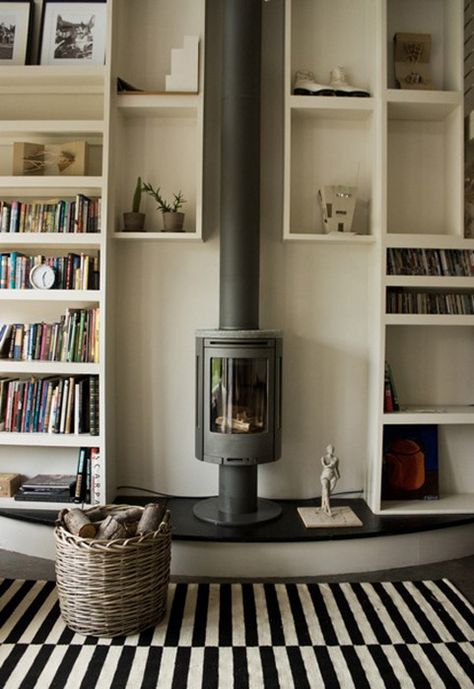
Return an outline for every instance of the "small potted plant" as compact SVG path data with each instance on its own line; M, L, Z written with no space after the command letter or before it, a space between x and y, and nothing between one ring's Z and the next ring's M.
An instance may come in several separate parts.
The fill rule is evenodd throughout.
M152 196L158 205L158 209L162 212L164 231L174 231L176 232L183 231L185 213L180 210L186 202L181 191L173 194L173 201L166 200L160 193L160 187L154 189L152 185L148 183L143 183L143 190Z
M124 231L143 231L145 219L145 214L140 212L141 199L143 187L140 175L137 179L136 185L133 196L132 205L132 211L123 213L124 223Z

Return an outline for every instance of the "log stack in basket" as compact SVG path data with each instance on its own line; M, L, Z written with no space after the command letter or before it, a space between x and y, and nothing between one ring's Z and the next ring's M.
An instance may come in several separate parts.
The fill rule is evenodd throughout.
M150 503L143 508L125 505L107 505L85 509L64 509L59 513L55 530L56 552L56 582L62 617L69 627L79 634L108 637L136 633L159 622L166 613L171 554L171 531L169 511L160 503Z
M116 507L111 506L95 507L87 510L77 508L60 510L56 524L61 526L71 533L82 538L92 538L102 540L108 540L120 538L127 538L138 535L142 536L152 532L158 530L168 522L170 513L166 511L165 506L159 503L149 503L144 508L117 505Z

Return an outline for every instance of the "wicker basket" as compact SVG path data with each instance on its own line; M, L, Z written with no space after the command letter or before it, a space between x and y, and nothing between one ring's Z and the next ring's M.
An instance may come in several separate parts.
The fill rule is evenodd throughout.
M73 631L86 635L109 637L136 633L159 622L166 612L171 553L171 529L168 521L161 524L160 530L141 536L109 540L96 540L75 536L59 525L55 529L56 555L56 581L61 613L65 622ZM107 510L117 509L118 505L106 505Z

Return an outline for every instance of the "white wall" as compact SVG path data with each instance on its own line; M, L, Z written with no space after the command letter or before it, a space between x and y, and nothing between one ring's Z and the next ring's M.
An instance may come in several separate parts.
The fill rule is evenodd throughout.
M363 488L367 453L366 436L367 417L368 335L367 302L369 248L282 243L282 80L283 0L263 4L264 32L262 126L262 165L261 328L281 328L284 332L284 356L283 455L279 462L259 468L260 496L306 498L319 494L319 458L329 442L333 443L341 459L342 477L337 490L354 490ZM117 253L117 380L118 400L117 485L132 485L182 495L208 495L217 493L217 467L194 459L194 330L218 327L219 231L219 43L213 35L222 17L219 0L209 2L206 42L207 68L204 244L118 242Z

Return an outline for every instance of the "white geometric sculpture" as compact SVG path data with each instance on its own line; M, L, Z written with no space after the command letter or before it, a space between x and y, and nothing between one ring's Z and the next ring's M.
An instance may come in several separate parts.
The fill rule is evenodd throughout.
M318 195L322 211L325 231L329 233L336 232L350 233L351 232L356 200L357 187L337 185L323 186L319 191Z
M167 92L198 92L198 55L199 37L193 35L184 36L184 44L183 48L173 48L171 51L171 74L166 75L166 86L165 88Z

